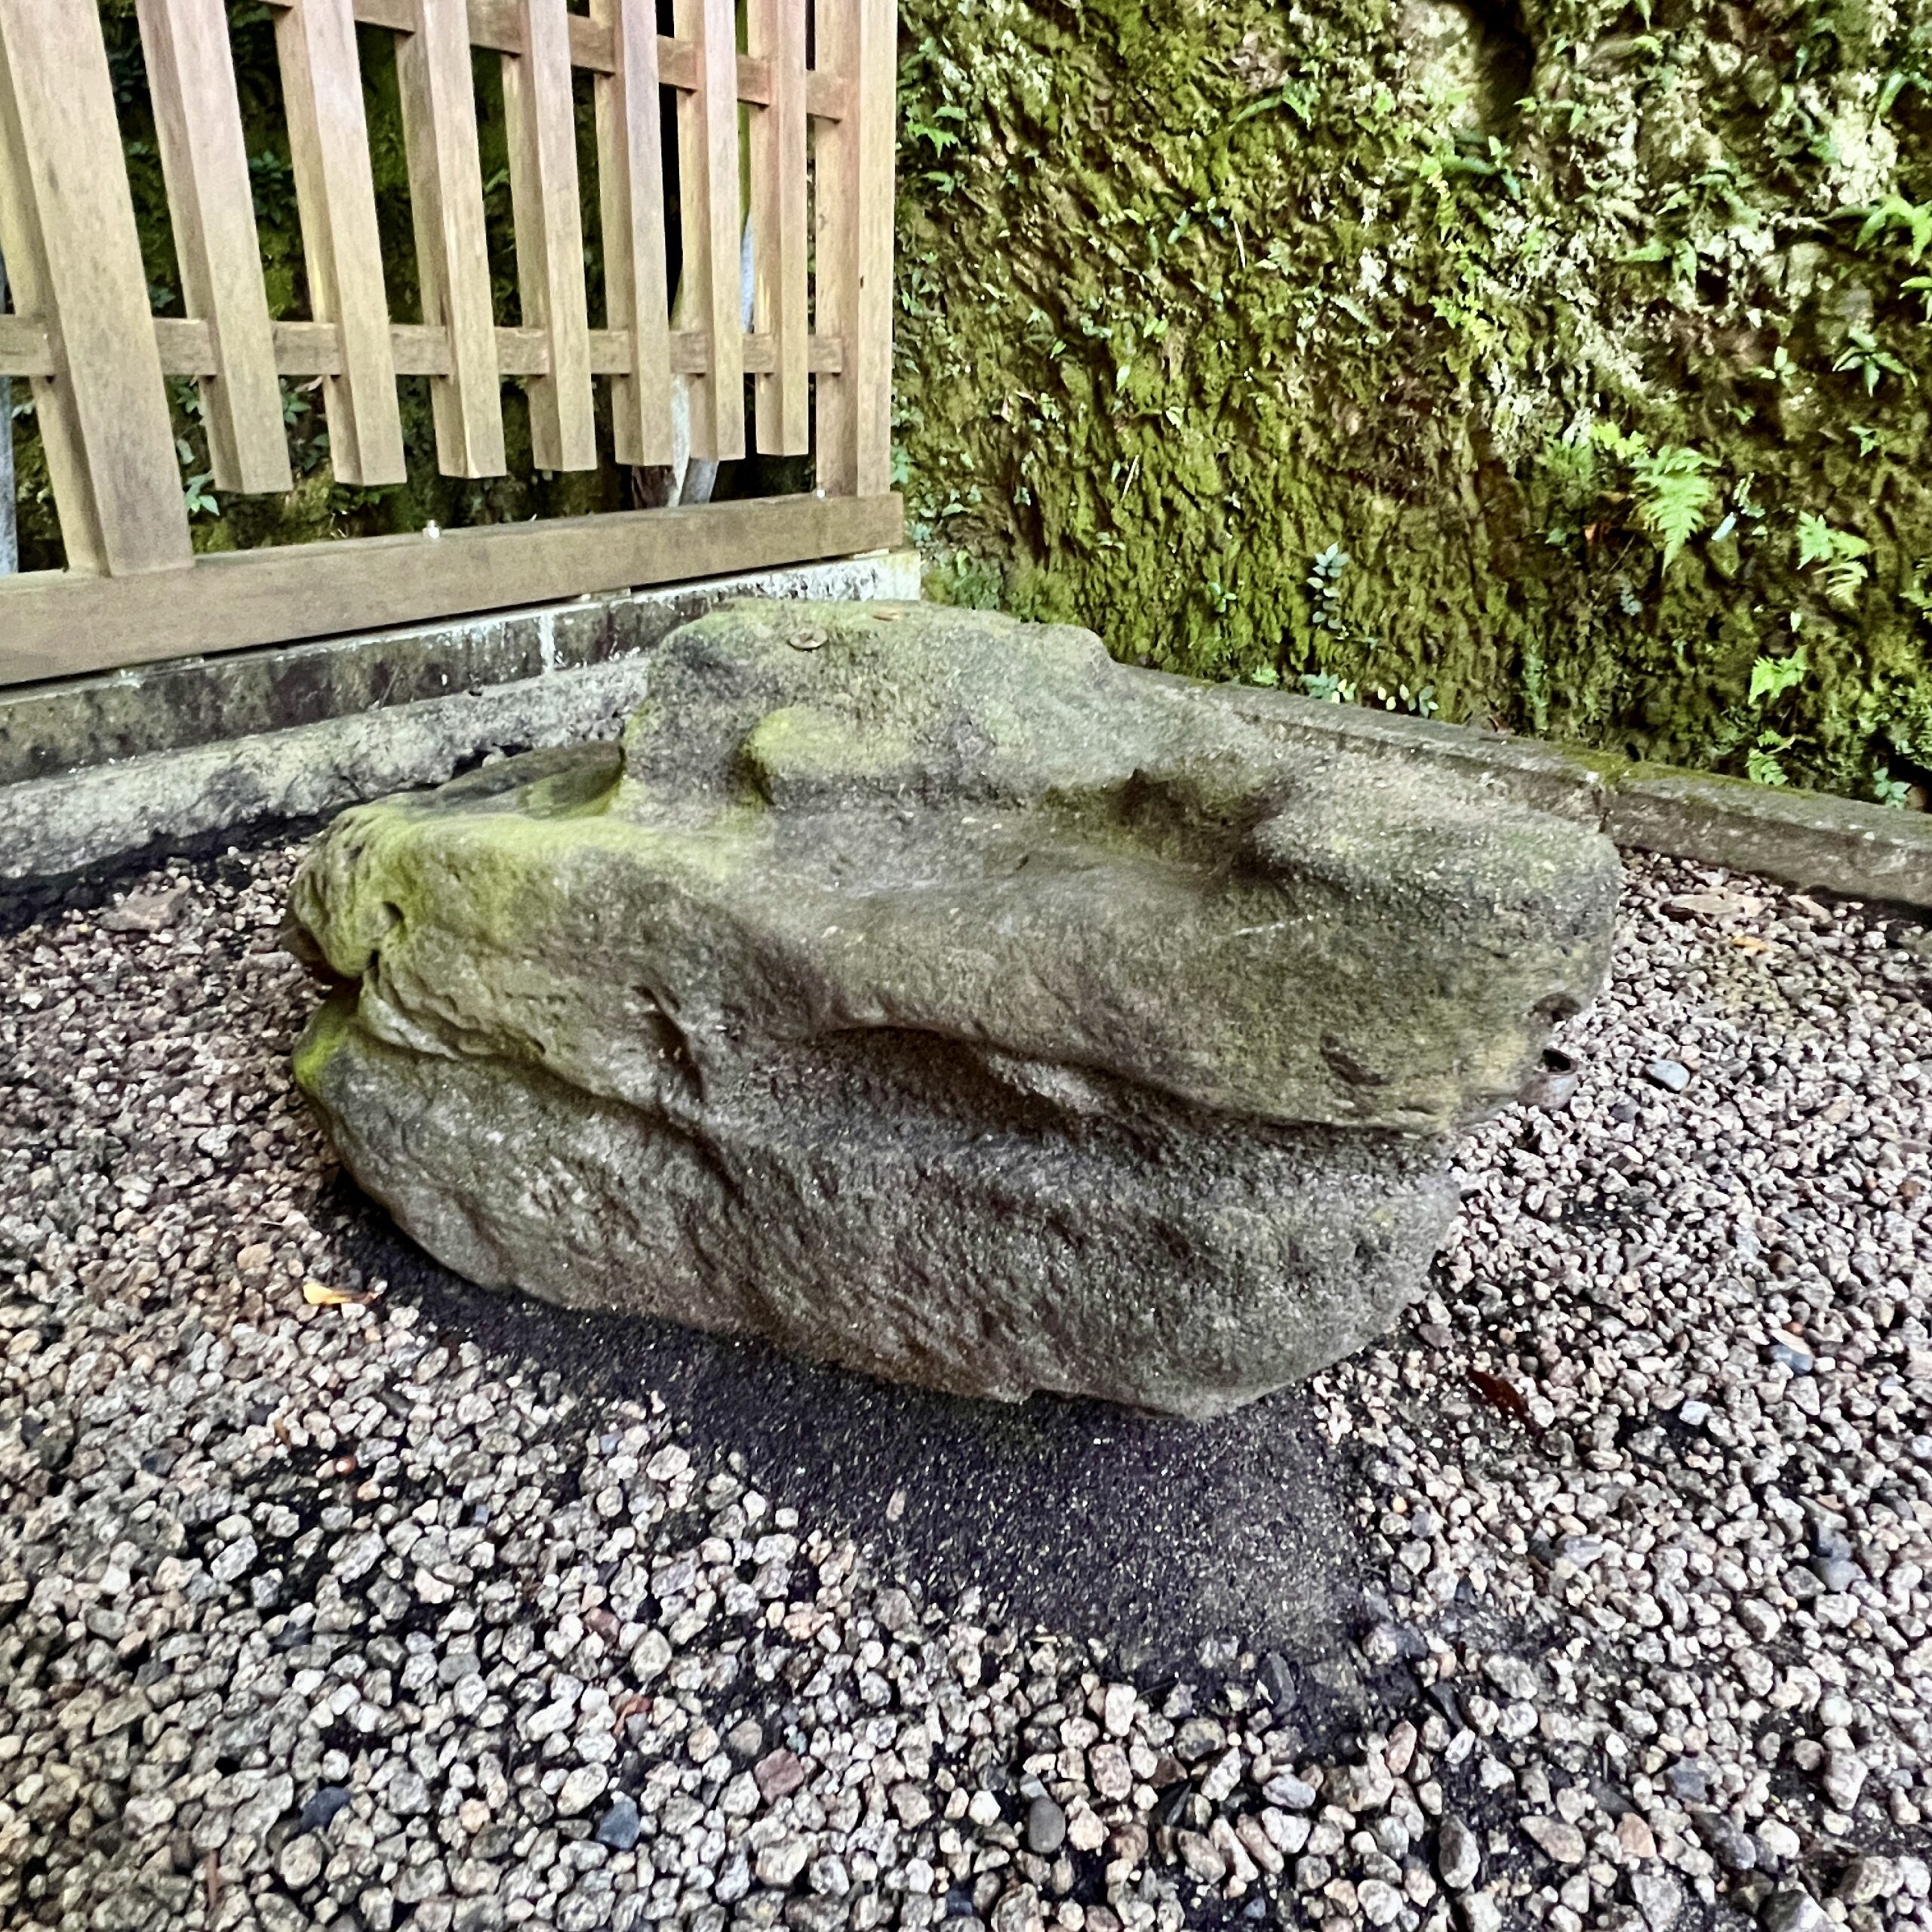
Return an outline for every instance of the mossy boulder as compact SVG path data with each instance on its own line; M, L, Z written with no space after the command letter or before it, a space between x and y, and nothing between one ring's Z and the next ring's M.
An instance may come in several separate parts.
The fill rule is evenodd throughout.
M1291 701L1128 669L1084 632L929 607L743 605L685 626L664 645L623 744L512 759L429 794L356 808L337 821L297 879L294 914L344 990L316 1020L296 1063L350 1171L437 1257L478 1281L743 1331L888 1376L1000 1397L1057 1389L1192 1414L1211 1414L1324 1364L1378 1332L1414 1291L1452 1212L1448 1137L1510 1097L1536 1064L1551 1023L1592 997L1604 975L1619 874L1614 850L1592 830L1392 763L1315 749L1291 727Z

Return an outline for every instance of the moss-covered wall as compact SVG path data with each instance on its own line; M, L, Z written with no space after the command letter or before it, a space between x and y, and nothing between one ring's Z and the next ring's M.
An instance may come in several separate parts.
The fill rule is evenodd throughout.
M903 0L897 427L900 473L937 594L1094 623L1122 657L1215 677L1244 676L1564 736L1626 752L1918 803L1932 783L1932 0ZM195 540L207 548L521 517L621 503L623 474L533 475L518 389L506 386L512 475L475 485L436 474L426 382L402 384L411 482L386 491L334 485L314 395L288 392L299 487L288 499L223 499L209 488L192 384L174 387ZM266 265L277 314L306 312L267 7L231 7ZM103 0L157 309L180 311L131 0ZM390 35L364 29L368 101L393 311L418 313ZM516 320L497 61L478 56L487 197L501 320ZM60 560L43 464L21 421L23 563ZM724 481L742 494L801 481L750 472ZM586 232L595 245L585 87Z
M1487 0L1481 11L1447 0L903 0L897 410L905 485L942 594L1095 623L1121 656L1205 675L1281 680L1669 759L1902 800L1932 764L1932 12L1867 0Z

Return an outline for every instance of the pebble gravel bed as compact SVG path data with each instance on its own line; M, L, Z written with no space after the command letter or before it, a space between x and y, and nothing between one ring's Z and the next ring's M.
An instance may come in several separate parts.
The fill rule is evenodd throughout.
M1932 1822L1932 948L1916 924L1697 868L1633 860L1612 990L1563 1040L1577 1066L1468 1144L1463 1214L1426 1296L1386 1343L1274 1400L1315 1426L1346 1492L1371 1587L1325 1654L1257 1653L1234 1630L1157 1678L1127 1672L1104 1641L1010 1617L996 1591L888 1573L864 1524L829 1520L791 1474L691 1442L678 1409L650 1388L589 1393L529 1355L481 1343L368 1267L367 1214L339 1184L287 1072L288 1049L316 992L276 940L297 844L232 853L106 884L0 937L0 1918L15 1928L501 1928L1119 1932L1264 1924L1417 1929L1927 1927Z

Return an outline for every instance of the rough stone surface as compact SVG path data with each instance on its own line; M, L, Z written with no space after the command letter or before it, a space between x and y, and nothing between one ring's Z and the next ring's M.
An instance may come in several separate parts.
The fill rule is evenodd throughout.
M902 550L638 589L269 648L134 666L112 672L0 689L0 786L189 747L217 744L555 675L648 651L677 627L728 598L746 596L810 599L917 595L918 554Z
M704 618L666 641L622 747L535 756L340 820L297 881L294 915L328 970L355 984L318 1016L296 1062L350 1170L433 1254L478 1281L740 1331L894 1378L1008 1398L1050 1389L1204 1416L1319 1367L1379 1332L1414 1291L1452 1214L1447 1135L1507 1101L1536 1066L1551 1023L1585 1004L1602 983L1620 872L1612 848L1588 829L1383 761L1316 758L1272 726L1265 703L1119 668L1088 633L912 605L764 608L746 603Z

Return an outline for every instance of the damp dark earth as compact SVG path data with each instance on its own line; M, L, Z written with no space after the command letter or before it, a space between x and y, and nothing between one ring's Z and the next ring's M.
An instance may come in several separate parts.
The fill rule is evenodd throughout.
M1924 1847L1932 1833L1932 943L1915 921L1702 868L1633 860L1609 995L1560 1037L1578 1072L1461 1147L1462 1211L1425 1294L1386 1340L1313 1380L1208 1426L1046 1399L1011 1408L917 1394L643 1321L574 1316L460 1282L415 1250L341 1177L289 1078L288 1051L318 994L277 937L300 841L180 860L13 907L0 953L0 1917L23 1927L641 1928L1150 1932L1232 1923L1446 1928L1932 1926Z

